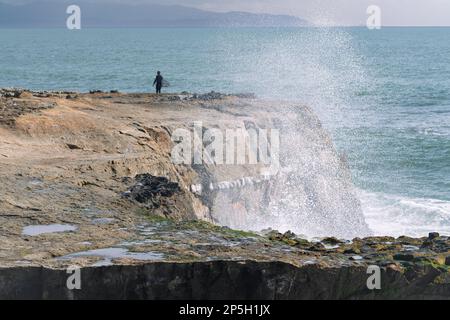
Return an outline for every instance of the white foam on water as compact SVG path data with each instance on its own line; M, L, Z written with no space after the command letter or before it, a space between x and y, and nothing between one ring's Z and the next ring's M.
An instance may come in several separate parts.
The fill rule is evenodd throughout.
M444 235L450 235L450 201L434 199L418 198L411 198L403 196L392 195L381 193L371 193L359 189L358 193L362 203L364 215L369 226L375 235L380 235L399 236L404 235L414 237L420 237L427 236L429 232L438 232Z

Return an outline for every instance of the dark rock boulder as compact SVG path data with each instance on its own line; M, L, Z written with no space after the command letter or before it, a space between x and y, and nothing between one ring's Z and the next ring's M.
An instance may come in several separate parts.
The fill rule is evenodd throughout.
M169 198L181 191L180 187L177 183L171 182L165 177L156 177L149 174L140 174L135 177L136 184L132 186L130 190L124 193L124 196L145 205L149 208L158 208L165 203L163 198Z
M433 232L429 233L428 239L432 240L439 237L440 235L440 234L436 232Z

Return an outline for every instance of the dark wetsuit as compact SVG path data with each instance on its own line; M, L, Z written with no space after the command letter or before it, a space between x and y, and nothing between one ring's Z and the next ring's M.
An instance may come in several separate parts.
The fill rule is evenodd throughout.
M153 85L157 84L156 85L156 93L161 93L161 90L163 82L163 77L161 75L157 75L154 81Z

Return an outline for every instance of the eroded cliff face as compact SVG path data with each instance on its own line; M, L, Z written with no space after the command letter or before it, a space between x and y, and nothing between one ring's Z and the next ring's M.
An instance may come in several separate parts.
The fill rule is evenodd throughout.
M332 269L322 268L316 265L297 267L282 262L228 261L210 261L212 262L172 263L152 263L137 265L83 268L81 272L83 281L80 290L68 290L66 286L67 274L64 270L56 270L34 267L0 270L1 299L108 299L117 300L121 299L184 300L252 300L351 299L449 299L450 288L441 284L411 282L406 276L392 268L384 269L381 275L384 286L381 290L369 290L366 285L367 278L366 267L343 267ZM432 268L423 268L424 275L418 281L435 276Z
M64 220L77 224L86 219L86 215L101 216L101 212L107 212L122 219L132 219L124 212L146 207L152 213L180 219L201 219L240 229L260 230L268 227L290 230L311 236L336 236L349 238L368 234L359 203L353 193L350 175L346 166L339 158L328 135L312 112L306 107L217 94L200 96L181 95L156 96L141 94L98 93L94 94L48 93L21 92L17 97L2 98L2 112L0 150L2 156L0 160L3 186L1 195L5 211L22 217L22 225L8 226L12 220L5 221L8 230L19 232L26 219L53 223ZM194 163L174 164L171 155L175 145L173 133L180 129L190 132L194 141L194 123L200 123L202 136L209 128L217 130L225 135L229 130L279 130L279 168L270 176L262 174L268 167L259 161L255 164L237 164ZM167 179L167 183L177 183L177 190L166 196L147 194L148 199L123 197L138 183L136 176L144 174ZM269 150L272 142L268 139Z
M370 297L373 293L359 290L365 286L364 271L370 263L380 264L383 271L398 270L387 281L392 288L410 288L412 279L420 279L419 288L428 290L427 297L442 297L449 292L445 256L448 251L448 238L438 238L439 248L421 247L426 239L417 240L420 244L382 239L370 240L339 241L339 245L304 240L302 236L272 232L259 234L237 231L221 226L258 231L269 227L314 236L332 236L349 239L370 234L364 221L358 199L354 195L349 171L336 152L329 136L309 108L285 103L255 100L252 96L200 95L167 95L104 93L82 94L0 90L0 267L0 297L81 298L235 298L343 298ZM213 163L175 164L172 158L173 149L179 142L173 135L178 130L192 132L195 122L201 122L201 134L213 129L223 132L239 129L279 130L279 169L267 175L267 166L260 163L230 165ZM71 265L80 266L87 280L92 286L78 292L68 291L65 285L65 268ZM413 246L419 258L411 264L416 267L424 256L428 258L424 271L409 273L394 257L394 253L408 250L403 245ZM414 284L406 297L418 295ZM331 287L333 283L348 283L352 286ZM268 138L269 147L275 141Z
M334 238L325 238L318 242L309 242L290 233L281 234L273 231L263 235L240 232L201 222L177 222L170 220L152 218L138 228L138 236L134 240L118 244L114 248L90 250L56 258L52 262L24 264L0 268L0 299L231 299L445 299L450 299L450 260L446 256L450 247L449 237L433 236L422 239L375 237L344 242ZM379 271L378 283L371 279L374 265ZM75 267L80 267L77 280L71 279ZM66 284L80 285L75 289ZM367 283L378 286L369 288ZM71 272L66 272L69 265Z

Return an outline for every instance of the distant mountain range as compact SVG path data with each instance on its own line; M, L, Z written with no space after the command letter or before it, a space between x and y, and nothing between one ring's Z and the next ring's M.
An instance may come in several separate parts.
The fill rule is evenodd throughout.
M297 17L285 15L257 14L242 12L217 13L183 6L171 6L151 4L141 4L137 5L122 3L114 3L110 4L79 1L43 1L17 5L4 4L0 3L0 27L38 27L65 28L67 16L66 10L69 5L76 4L81 7L82 27L206 27L290 27L307 26L308 22Z

